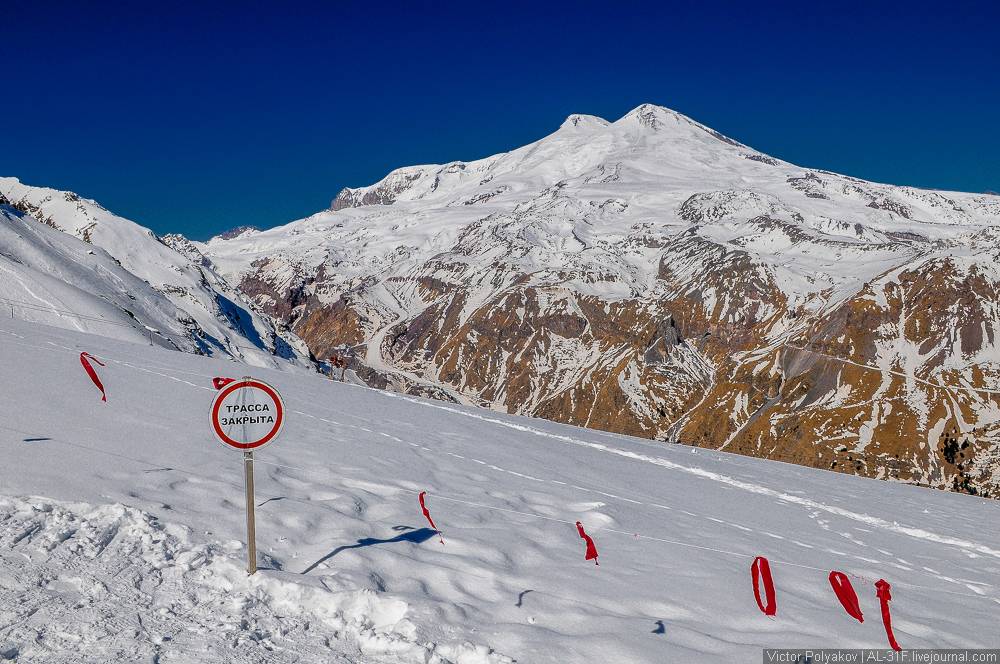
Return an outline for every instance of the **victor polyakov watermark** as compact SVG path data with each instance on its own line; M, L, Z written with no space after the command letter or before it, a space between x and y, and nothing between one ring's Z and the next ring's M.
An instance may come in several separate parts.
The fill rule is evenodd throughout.
M906 649L899 651L888 649L763 649L763 664L883 664L896 663L919 664L938 664L942 663L957 664L1000 664L1000 649Z

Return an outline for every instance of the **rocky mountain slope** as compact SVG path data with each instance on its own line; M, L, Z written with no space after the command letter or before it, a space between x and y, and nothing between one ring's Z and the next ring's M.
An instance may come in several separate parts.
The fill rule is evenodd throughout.
M156 237L150 230L112 213L95 202L69 192L23 185L15 178L0 178L0 303L12 307L15 315L27 319L124 339L147 339L152 343L191 352L228 357L253 365L311 367L309 351L301 339L260 312L222 277L193 244L180 236Z
M709 447L863 475L993 495L998 489L1000 330L1000 197L922 190L873 183L776 160L663 107L643 105L613 123L591 116L570 116L554 134L511 152L476 161L400 168L372 186L341 191L328 210L273 230L249 230L196 247L265 311L288 323L320 357L343 345L355 347L352 368L365 382L606 430Z

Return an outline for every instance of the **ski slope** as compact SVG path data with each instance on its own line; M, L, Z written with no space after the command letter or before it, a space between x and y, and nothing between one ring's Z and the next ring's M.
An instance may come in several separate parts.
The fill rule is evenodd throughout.
M217 444L207 427L213 377L246 370L235 364L11 319L0 322L1 403L0 435L0 657L24 662L457 662L759 662L761 647L887 647L872 583L882 577L892 583L894 632L903 647L1000 647L1000 540L996 502L587 430L265 369L253 373L279 387L289 412L282 438L257 454L257 529L262 571L250 579L244 574L244 514L240 455ZM754 555L769 557L777 589L778 616L767 619L754 604L748 567ZM867 620L859 625L841 609L826 579L833 568L851 574ZM84 349L108 363L100 372L109 396L105 405L77 361ZM600 551L600 567L586 561L573 522L581 520ZM422 490L446 544L440 544L420 514L416 494Z

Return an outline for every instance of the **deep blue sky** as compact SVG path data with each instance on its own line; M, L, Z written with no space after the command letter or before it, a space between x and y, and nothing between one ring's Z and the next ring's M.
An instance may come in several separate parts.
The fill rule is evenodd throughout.
M199 240L236 225L274 226L324 208L341 187L369 184L397 166L481 157L528 143L556 129L567 114L579 112L615 119L644 101L669 106L776 157L878 181L970 191L1000 190L1000 12L993 3L928 5L835 2L635 4L573 2L559 8L547 3L351 4L224 6L140 3L67 5L13 0L4 3L0 59L0 172L33 184L73 190L160 232L182 232Z

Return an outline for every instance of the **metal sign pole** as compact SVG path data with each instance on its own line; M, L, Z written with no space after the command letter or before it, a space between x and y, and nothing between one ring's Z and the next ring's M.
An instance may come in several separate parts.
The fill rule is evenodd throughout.
M270 443L280 434L284 421L285 407L276 389L262 381L245 377L239 381L217 378L213 381L219 390L212 404L210 415L210 423L216 437L223 445L243 452L245 491L247 550L247 574L252 575L258 571L256 543L254 475L253 467L254 451Z
M247 539L248 549L248 575L253 575L257 570L255 532L254 491L253 458L253 451L244 451L244 462L246 497Z

